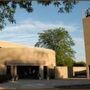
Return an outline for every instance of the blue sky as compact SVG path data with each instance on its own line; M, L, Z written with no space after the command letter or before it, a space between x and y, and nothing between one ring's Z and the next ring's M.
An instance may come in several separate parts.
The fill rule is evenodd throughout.
M38 40L38 33L44 31L42 30L46 30L50 28L63 27L65 27L68 31L72 37L73 41L74 39L75 45L74 47L73 47L76 52L75 56L75 60L77 61L81 61L81 60L85 61L85 56L84 41L83 32L83 28L82 17L83 19L85 15L84 13L86 9L90 7L90 1L82 1L80 2L76 5L75 6L72 11L72 12L68 14L69 13L65 14L67 13L60 14L62 13L57 13L58 9L52 5L46 7L39 4L39 6L37 3L33 3L33 5L34 11L31 13L30 14L25 11L25 10L18 8L15 15L15 20L16 18L17 23L12 25L13 24L8 24L0 33L0 40L3 41L8 41L17 43L26 45L30 46L34 46L34 45Z

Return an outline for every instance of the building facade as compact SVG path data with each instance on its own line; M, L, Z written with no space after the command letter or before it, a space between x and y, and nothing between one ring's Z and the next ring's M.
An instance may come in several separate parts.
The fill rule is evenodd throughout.
M84 34L85 46L86 58L87 72L87 77L90 78L90 10L88 10L87 9L86 16L83 20L83 22Z
M2 74L7 74L5 75L11 76L11 78L12 80L17 79L27 78L34 79L43 79L54 78L54 68L56 65L55 52L53 50L41 48L31 47L21 45L8 42L0 42L0 66L2 66L0 70L2 71Z

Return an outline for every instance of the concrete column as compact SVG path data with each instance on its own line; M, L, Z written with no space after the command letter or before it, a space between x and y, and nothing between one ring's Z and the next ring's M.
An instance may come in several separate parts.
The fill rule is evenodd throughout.
M15 80L18 80L17 68L17 66L14 66L14 72Z
M44 78L43 67L44 66L39 66L39 70L40 78L43 79Z
M17 75L17 66L14 66L14 75Z
M12 81L14 81L14 74L13 71L14 73L13 69L13 65L11 65L11 73Z
M11 65L11 71L12 81L14 81L18 79L17 74L17 66L15 66Z
M89 65L87 65L87 78L90 78L90 74Z

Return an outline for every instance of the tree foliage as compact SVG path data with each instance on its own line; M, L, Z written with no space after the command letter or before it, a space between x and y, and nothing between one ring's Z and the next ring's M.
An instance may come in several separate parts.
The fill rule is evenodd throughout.
M70 12L75 4L77 3L77 0L0 0L0 29L4 28L4 26L5 26L7 21L9 21L11 23L16 23L15 18L14 20L14 15L16 11L17 6L20 6L18 7L25 9L28 13L29 11L29 13L33 11L32 1L33 2L37 2L38 4L42 4L43 6L47 6L51 4L52 4L56 7L58 7L58 12Z
M83 61L77 61L79 62L74 62L73 66L86 66L86 63Z
M74 53L75 53L73 49L72 50L72 46L74 46L74 43L71 37L67 31L63 28L58 28L54 29L51 29L43 31L45 32L39 33L39 41L34 45L38 47L43 47L55 50L56 54L56 61L57 65L63 65L72 66L73 64Z

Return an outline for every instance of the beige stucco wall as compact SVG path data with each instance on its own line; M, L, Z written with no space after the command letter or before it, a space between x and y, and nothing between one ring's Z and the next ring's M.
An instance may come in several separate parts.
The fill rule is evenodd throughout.
M83 19L83 23L84 33L85 45L86 57L86 61L87 65L90 65L90 17L87 17Z
M81 71L86 70L86 67L73 67L73 72Z
M64 78L68 78L68 70L67 66L59 66L55 67L55 78L58 79Z
M29 65L27 64L32 65L41 65L51 67L57 66L56 65L55 52L52 50L43 48L29 47L16 44L7 42L1 42L0 45L1 49L0 47L0 61L1 63L14 64L20 64L18 65L22 64L26 64Z

